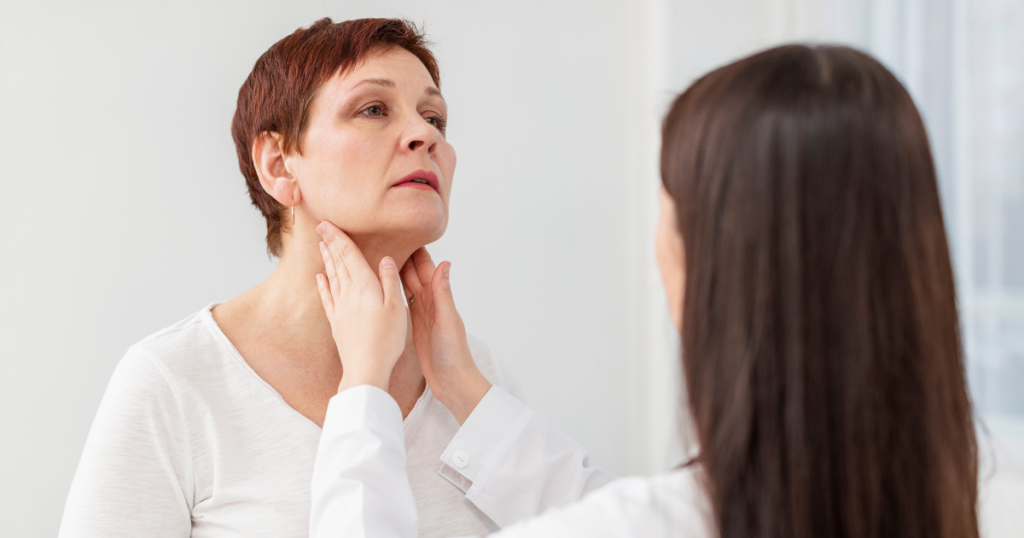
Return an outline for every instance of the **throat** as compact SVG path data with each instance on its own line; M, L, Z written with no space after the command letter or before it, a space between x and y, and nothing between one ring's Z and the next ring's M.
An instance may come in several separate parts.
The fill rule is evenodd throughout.
M389 394L396 400L402 413L403 419L407 417L423 394L426 388L426 382L419 365L414 349L409 345L397 363L392 373L388 389Z

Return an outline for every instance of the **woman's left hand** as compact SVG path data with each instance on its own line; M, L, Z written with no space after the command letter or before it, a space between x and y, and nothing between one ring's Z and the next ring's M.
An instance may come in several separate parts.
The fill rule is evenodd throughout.
M391 257L385 257L380 261L379 276L372 271L358 247L344 232L331 223L324 221L316 228L323 240L320 247L327 275L317 274L317 285L339 352L343 368L343 376L338 392L359 385L370 384L387 391L392 371L405 347L408 321L397 265Z
M422 372L435 397L449 409L461 426L492 386L478 369L470 351L464 324L455 306L449 279L450 262L444 262L436 268L426 248L419 248L409 259L402 271L402 279L414 299L409 300L414 344Z

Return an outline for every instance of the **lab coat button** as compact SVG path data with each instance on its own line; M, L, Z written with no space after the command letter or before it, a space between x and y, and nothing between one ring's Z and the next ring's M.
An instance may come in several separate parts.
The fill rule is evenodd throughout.
M455 466L461 469L466 468L469 464L469 455L465 451L456 451L453 455L453 462Z

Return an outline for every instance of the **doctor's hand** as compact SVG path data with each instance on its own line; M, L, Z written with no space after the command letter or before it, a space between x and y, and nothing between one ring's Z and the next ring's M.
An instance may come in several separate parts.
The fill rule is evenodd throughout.
M470 352L463 322L455 307L449 279L451 263L446 261L436 268L425 248L420 248L411 256L402 269L401 274L409 299L414 345L421 369L435 397L447 407L461 425L492 386L478 369Z
M393 258L385 257L380 261L379 276L370 268L358 247L345 233L331 223L325 221L316 228L323 240L320 248L326 271L316 276L318 290L340 354L343 370L339 391L359 385L370 384L387 391L392 371L405 347L408 321L402 294L398 269Z

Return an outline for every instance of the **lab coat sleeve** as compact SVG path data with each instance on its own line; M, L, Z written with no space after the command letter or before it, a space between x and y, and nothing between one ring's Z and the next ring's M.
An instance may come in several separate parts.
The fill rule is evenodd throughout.
M692 508L699 506L699 487L679 488L670 474L663 481L663 485L641 478L624 479L595 492L580 503L552 506L593 489L612 476L585 466L586 454L560 432L531 414L523 414L528 408L522 406L499 445L490 455L504 468L489 474L487 462L475 477L494 481L496 496L512 501L518 492L498 490L499 480L530 495L529 509L520 507L503 513L506 517L539 508L551 508L538 517L523 520L494 534L493 538L608 538L639 535L645 538L706 537L712 534L694 531L700 520ZM317 454L312 485L310 538L415 538L417 531L416 509L406 473L402 417L396 402L385 392L375 387L363 386L345 390L330 401ZM539 450L538 461L525 461L533 473L522 472L522 481L507 478L515 472L514 466L504 467L503 456L520 462L530 445ZM490 404L512 414L515 399L491 398L488 404L473 411L476 418L502 420ZM526 449L515 446L522 441Z
M375 538L415 538L417 534L417 513L405 466L406 459L401 411L393 398L386 392L376 387L365 385L351 388L341 392L330 400L313 470L310 538L370 537Z
M590 466L588 452L539 414L497 386L492 386L441 456L440 474L464 491L470 501L502 528L537 515L551 508L567 505L617 478L613 473Z

